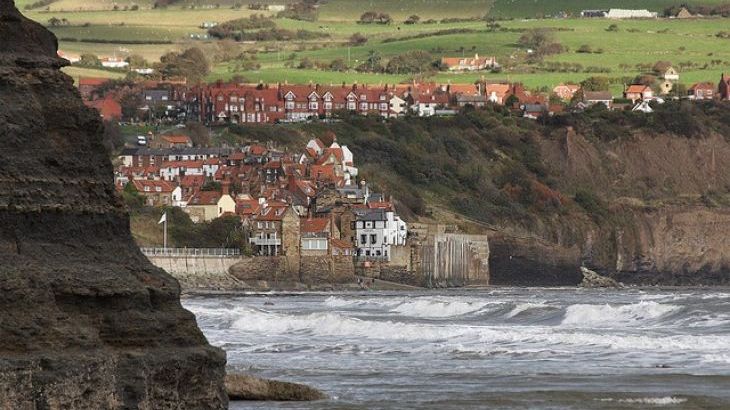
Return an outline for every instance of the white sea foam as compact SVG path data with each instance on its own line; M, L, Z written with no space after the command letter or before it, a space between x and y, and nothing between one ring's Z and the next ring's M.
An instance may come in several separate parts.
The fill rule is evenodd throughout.
M525 303L521 303L516 305L506 316L506 318L511 318L516 316L524 312L534 309L543 309L549 306L544 302L527 302Z
M392 309L391 311L405 316L421 318L444 318L460 316L482 310L491 303L488 302L476 302L460 301L456 300L452 301L437 300L428 298L421 298L415 300L403 303Z
M638 323L656 320L682 308L680 306L668 304L661 304L651 301L642 301L638 303L618 306L604 305L579 304L568 306L566 309L565 316L561 324L565 326L584 327L592 327L633 326Z
M702 360L703 362L708 363L725 363L730 364L730 354L720 353L716 354L709 354L703 355Z
M668 396L666 397L658 397L636 398L628 398L622 399L606 398L596 399L597 401L608 402L616 402L630 404L642 404L656 406L660 406L675 405L685 403L688 399Z
M448 350L448 346L458 346L462 349L479 353L493 351L495 346L525 349L548 347L553 350L559 346L570 349L581 349L599 346L633 352L642 350L649 351L690 351L710 353L722 346L730 346L730 336L710 335L703 336L687 335L666 336L602 334L598 334L591 331L579 332L552 327L532 326L477 326L460 324L437 325L378 320L363 320L333 312L325 312L302 315L289 315L266 312L252 309L231 323L235 331L266 336L278 335L283 337L304 335L325 340L348 338L363 341L438 343L444 345L438 350ZM413 350L413 345L392 346L407 351Z

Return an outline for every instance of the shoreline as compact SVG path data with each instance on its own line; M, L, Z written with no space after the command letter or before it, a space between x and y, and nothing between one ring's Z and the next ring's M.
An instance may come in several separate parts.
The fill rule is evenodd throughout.
M593 292L618 291L689 291L695 290L700 291L714 290L721 291L730 291L730 286L695 286L691 287L671 286L627 286L623 288L588 288L575 286L555 287L544 287L506 286L501 285L497 286L479 286L444 288L426 288L412 287L408 289L375 289L353 288L329 289L274 289L270 290L252 289L248 290L194 289L186 289L181 292L181 297L240 296L262 296L285 297L308 295L332 295L355 294L359 295L377 292L382 296L382 292L390 292L398 294L406 294L410 292L415 292L434 295L446 293L466 293L479 291L507 289L534 290L547 290L568 291L583 290Z

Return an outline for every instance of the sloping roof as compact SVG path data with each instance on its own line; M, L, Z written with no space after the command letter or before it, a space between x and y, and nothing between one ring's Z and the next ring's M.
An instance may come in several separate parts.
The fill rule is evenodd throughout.
M187 144L191 143L191 138L185 135L162 135L161 138L162 139L169 143L174 144Z
M205 175L184 175L180 180L180 186L185 187L193 187L200 186L204 185L205 181Z
M345 249L352 249L354 248L353 244L349 241L341 239L332 238L331 240L330 238L330 244L332 248Z
M701 83L696 83L692 85L689 89L689 91L693 91L701 89L706 90L715 90L716 86L714 83L710 82L699 82Z
M87 77L80 77L79 80L79 86L99 86L111 80L109 78Z
M174 189L173 185L166 181L158 180L133 180L132 182L136 190L141 193L148 192L169 193L173 191Z
M300 231L303 233L315 233L324 232L328 231L329 219L327 218L302 218L300 221Z
M222 195L219 191L197 191L188 201L188 206L193 205L217 205L218 202Z
M642 84L631 84L626 90L627 93L642 93L651 88L647 86Z

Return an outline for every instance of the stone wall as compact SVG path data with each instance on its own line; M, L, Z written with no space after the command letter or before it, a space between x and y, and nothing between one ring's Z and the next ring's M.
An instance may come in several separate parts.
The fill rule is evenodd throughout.
M235 264L242 260L239 258L229 258L210 256L195 256L191 255L183 256L147 256L151 263L158 267L163 269L177 279L184 290L207 289L222 289L231 290L243 288L243 284L236 278L229 274L229 269Z
M405 266L398 266L391 263L375 261L362 261L355 264L355 273L360 276L378 279L413 286L424 287L428 285L427 278L423 276L423 272L414 271Z
M354 268L351 256L303 256L298 258L299 265L293 267L289 263L289 259L285 256L269 257L261 256L259 257L243 258L238 260L229 269L230 274L249 287L298 288L305 285L310 286L351 283L355 281Z

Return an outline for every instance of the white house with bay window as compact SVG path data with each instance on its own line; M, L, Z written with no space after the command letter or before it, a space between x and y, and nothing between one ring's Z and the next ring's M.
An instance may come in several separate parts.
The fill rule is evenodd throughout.
M383 209L364 209L356 211L356 218L353 224L353 229L355 233L355 240L356 250L358 257L380 259L389 261L391 258L391 251L393 246L406 246L407 224L397 215L391 211Z

